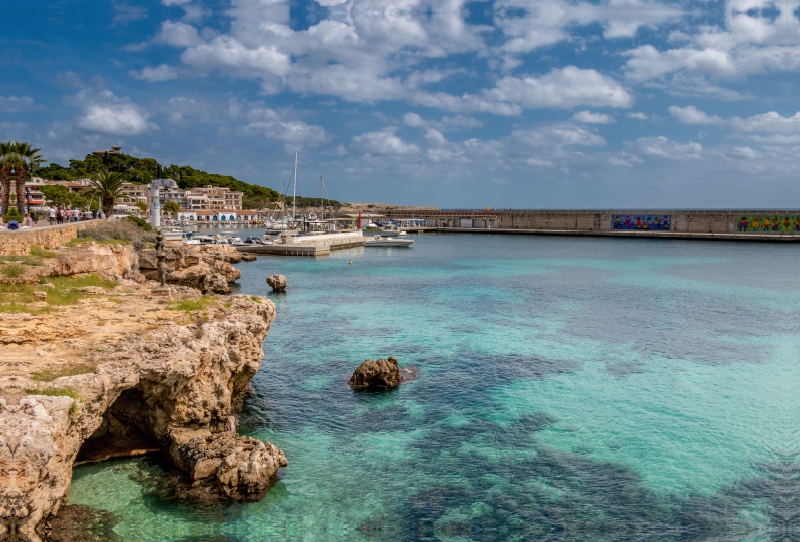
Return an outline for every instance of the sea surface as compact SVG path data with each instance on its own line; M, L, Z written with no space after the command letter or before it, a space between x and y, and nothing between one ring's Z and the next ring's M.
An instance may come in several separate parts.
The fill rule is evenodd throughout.
M290 464L261 502L209 506L189 505L172 498L157 458L119 460L76 468L69 502L114 512L120 540L153 541L500 541L737 541L800 540L800 275L797 270L800 247L788 245L621 239L426 234L410 249L349 249L319 259L267 257L241 265L240 293L268 295L277 305L277 317L264 344L265 357L241 418L241 432L270 441L284 450ZM362 361L391 355L421 371L419 378L387 393L359 393L348 388L348 377ZM276 273L288 276L287 293L271 294L264 278Z

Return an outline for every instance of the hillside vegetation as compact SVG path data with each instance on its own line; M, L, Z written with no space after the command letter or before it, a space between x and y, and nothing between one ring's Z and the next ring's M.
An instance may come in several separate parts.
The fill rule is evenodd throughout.
M90 177L100 171L104 166L111 170L123 173L128 182L140 184L148 184L155 178L170 178L175 180L181 188L186 189L209 185L228 188L244 193L243 207L247 209L267 207L271 203L280 202L282 195L272 188L245 182L228 175L210 173L187 166L172 165L165 167L152 158L140 158L125 154L110 154L103 159L89 153L83 160L71 159L67 168L54 162L36 172L43 178L67 181ZM301 207L319 206L319 198L297 196L297 204ZM343 205L337 200L326 200L326 204L338 207ZM291 197L287 197L286 201L291 203Z

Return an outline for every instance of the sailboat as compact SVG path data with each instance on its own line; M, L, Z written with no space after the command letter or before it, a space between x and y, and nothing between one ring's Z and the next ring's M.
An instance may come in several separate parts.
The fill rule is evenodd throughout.
M305 245L328 246L332 250L357 246L363 246L364 240L361 229L337 231L333 225L333 221L325 221L324 201L325 189L323 177L320 177L322 208L322 221L313 213L303 217L298 217L296 204L298 175L298 154L296 151L292 177L290 181L293 190L292 203L292 217L283 216L279 221L272 221L268 224L265 239L271 233L280 233L279 237L274 240L274 245ZM237 250L256 251L266 251L253 247L244 247L236 246ZM286 196L284 192L283 199L285 203ZM289 191L287 186L285 191Z

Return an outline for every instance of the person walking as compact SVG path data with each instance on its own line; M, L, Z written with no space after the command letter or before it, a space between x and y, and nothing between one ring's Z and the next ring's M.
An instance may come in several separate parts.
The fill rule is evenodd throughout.
M38 219L36 211L32 210L30 212L31 219L33 223L34 226L38 225Z
M51 205L51 206L48 213L49 215L49 220L51 225L55 224L56 216L56 211L55 207Z
M63 222L63 218L64 216L63 211L60 207L57 211L56 218L56 223L58 224L62 224Z

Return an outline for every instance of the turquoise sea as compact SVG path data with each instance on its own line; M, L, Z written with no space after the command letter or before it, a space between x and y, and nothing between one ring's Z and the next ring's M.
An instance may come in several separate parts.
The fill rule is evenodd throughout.
M427 234L410 249L351 249L321 259L265 258L242 265L241 293L269 295L277 305L277 318L264 344L265 358L242 416L241 431L282 447L290 463L262 502L209 507L177 502L163 486L164 472L155 457L76 467L70 501L114 512L120 540L153 541L467 541L522 540L665 541L800 540L800 278L796 273L800 246L648 240ZM346 385L351 372L363 359L391 356L422 371L418 379L387 393L357 393ZM266 275L286 274L290 287L285 295L267 294Z

